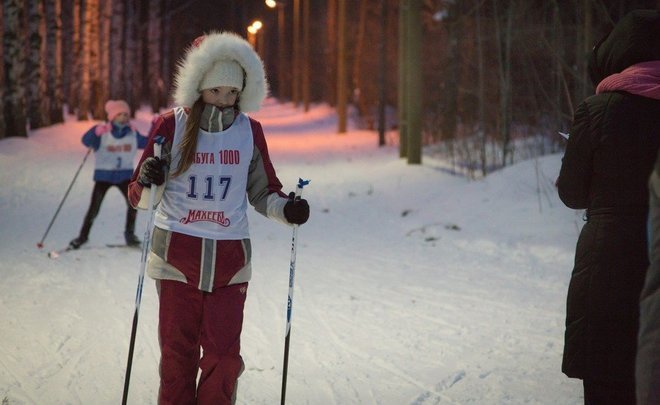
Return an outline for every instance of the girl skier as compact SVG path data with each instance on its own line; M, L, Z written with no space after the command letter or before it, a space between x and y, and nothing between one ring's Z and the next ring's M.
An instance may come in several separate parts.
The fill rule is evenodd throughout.
M148 275L156 280L159 297L159 338L161 350L159 404L230 404L235 400L237 380L244 367L240 352L240 338L247 288L251 273L251 250L246 209L248 200L260 214L287 224L304 224L309 216L309 206L305 200L287 197L271 163L261 124L244 113L258 110L268 92L263 63L246 40L230 32L216 33L197 38L181 60L175 78L174 100L179 106L157 118L149 137L149 142L129 187L130 200L135 207L148 201L148 187L164 184L162 196L156 210L151 250L147 266ZM162 158L152 156L156 138L164 138ZM198 367L202 373L197 385Z

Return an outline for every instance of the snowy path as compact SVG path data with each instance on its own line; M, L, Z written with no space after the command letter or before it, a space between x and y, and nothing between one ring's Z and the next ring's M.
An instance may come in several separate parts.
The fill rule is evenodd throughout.
M256 116L264 124L274 164L286 189L292 189L299 176L313 180L304 193L313 208L310 223L300 228L287 397L290 404L581 404L581 385L560 374L565 297L580 216L564 207L549 187L559 168L559 155L519 164L474 183L442 172L440 163L427 158L422 166L407 166L392 147L377 149L375 133L352 131L342 137L334 133L335 122L330 109L318 106L305 116L288 105L269 104ZM0 400L8 404L115 404L120 401L133 311L140 252L127 249L88 249L68 253L57 260L46 259L45 251L65 245L78 231L91 191L92 162L87 162L41 252L35 248L84 153L78 137L92 124L70 122L35 132L29 139L0 140L0 253ZM253 279L249 287L242 343L246 370L239 382L239 404L268 404L279 403L291 230L250 212L253 245ZM128 403L155 404L158 382L157 305L154 283L146 278ZM124 204L117 190L110 190L93 229L90 244L99 246L120 241L123 228ZM146 132L150 116L140 113L134 124ZM139 213L137 234L141 237L147 217ZM535 163L543 174L537 182ZM538 187L542 189L540 209Z

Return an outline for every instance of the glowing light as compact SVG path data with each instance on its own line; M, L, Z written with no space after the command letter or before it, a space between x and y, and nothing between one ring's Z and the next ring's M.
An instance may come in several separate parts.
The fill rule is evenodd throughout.
M265 4L270 8L275 8L277 6L277 2L274 0L265 0Z

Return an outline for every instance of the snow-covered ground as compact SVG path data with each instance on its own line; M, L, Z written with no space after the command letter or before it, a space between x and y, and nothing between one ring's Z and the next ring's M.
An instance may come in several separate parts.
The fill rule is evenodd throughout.
M312 208L310 221L299 230L287 396L289 404L582 404L582 385L560 373L565 299L578 231L582 224L579 213L563 207L552 184L559 171L560 154L523 162L474 182L447 173L445 162L425 157L422 165L407 165L394 146L378 148L376 133L353 130L344 135L335 134L336 120L330 107L314 106L308 114L271 100L255 117L264 124L273 162L287 191L293 189L299 177L312 179L304 193ZM4 404L117 404L121 400L141 252L104 246L122 241L125 206L118 189L110 189L91 232L89 248L68 253L55 260L47 258L46 251L63 247L78 233L92 190L93 156L84 166L41 250L36 247L86 152L79 138L94 122L71 121L32 132L27 139L11 138L0 141L0 402ZM253 246L253 277L248 292L241 349L247 367L239 382L238 404L278 404L280 400L291 229L250 211ZM155 404L158 386L157 300L153 280L145 279L129 396L130 404ZM146 134L152 115L140 111L133 125ZM147 223L146 213L139 212L137 234L142 237Z

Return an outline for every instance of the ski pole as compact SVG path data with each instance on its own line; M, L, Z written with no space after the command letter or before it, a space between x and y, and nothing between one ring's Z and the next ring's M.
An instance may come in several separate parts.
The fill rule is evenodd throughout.
M289 285L287 305L287 317L283 366L283 374L281 394L281 405L285 404L286 389L288 366L289 349L290 341L291 320L293 300L293 290L295 273L297 238L297 232L299 225L295 224L293 227L292 241L290 265ZM304 180L300 178L299 179L296 189L294 200L302 195L303 187L309 184L310 180Z
M132 364L138 321L138 317L141 300L146 263L151 241L151 230L153 226L154 220L153 212L157 186L153 183L150 188L149 199L147 210L148 224L144 234L138 281L135 303L135 307L130 340L127 364L122 401L122 405L126 405L127 401ZM161 152L161 146L162 138L156 138L154 145L154 156L160 158Z
M67 189L63 198L60 203L43 236L41 240L37 244L37 246L40 250L44 245L43 243L46 238L48 234L68 195L79 174L89 155L93 148L89 148L86 153L70 184Z

